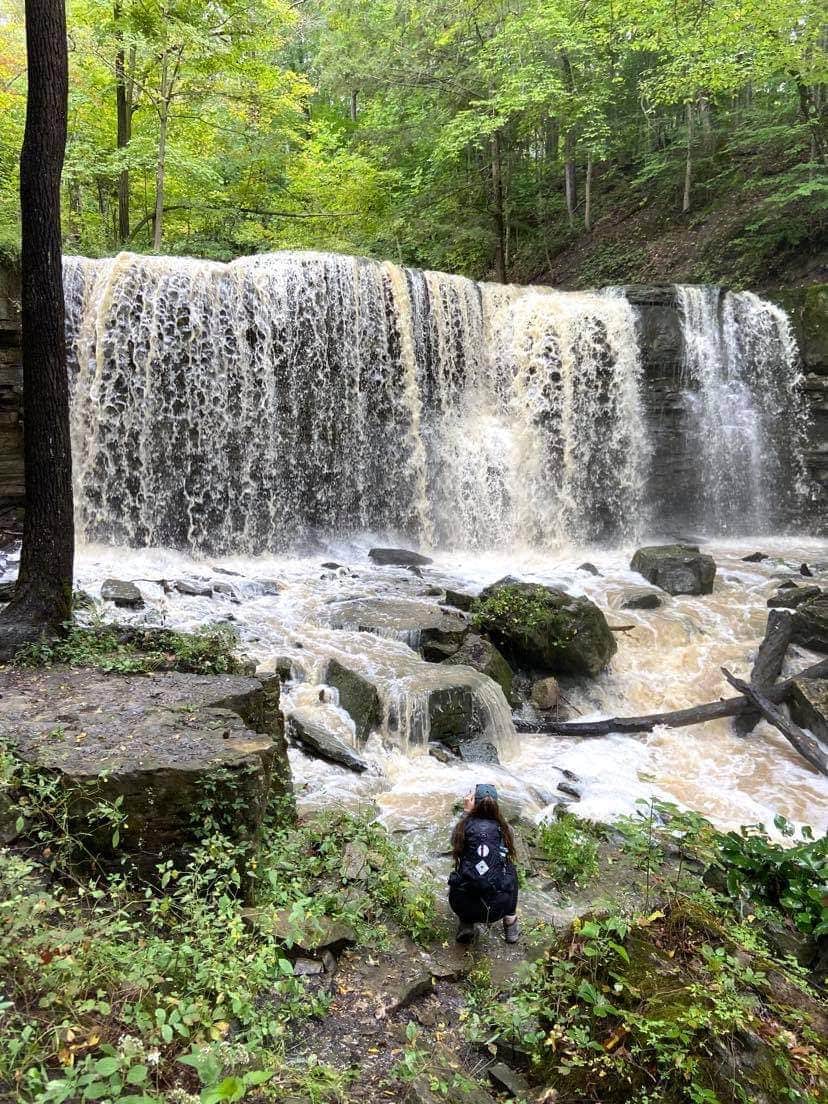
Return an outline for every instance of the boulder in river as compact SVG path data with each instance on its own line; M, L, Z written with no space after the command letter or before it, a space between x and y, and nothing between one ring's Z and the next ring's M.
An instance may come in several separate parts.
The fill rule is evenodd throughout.
M789 698L789 704L792 718L800 727L808 729L821 741L828 743L828 679L816 679L812 680L798 680L794 682L793 689Z
M356 773L362 773L367 770L367 763L351 748L342 740L304 712L296 712L289 719L288 726L290 734L307 753L313 756L343 767Z
M371 548L368 553L369 558L374 562L380 565L401 566L406 567L427 565L433 563L432 559L419 553L409 550L394 548Z
M812 650L823 653L828 653L828 594L813 599L797 607L792 620L792 641Z
M173 587L177 592L188 596L205 597L211 597L213 593L213 587L211 583L204 580L186 579L174 580Z
M550 672L595 676L607 665L618 647L602 611L589 598L573 596L545 585L516 581L508 577L485 589L474 611L473 620L503 651L505 655L520 666Z
M639 590L625 592L624 599L621 606L622 609L645 610L651 610L660 608L662 604L662 600L658 592L641 589Z
M445 604L459 610L466 612L470 611L475 601L475 596L468 593L448 588L445 591Z
M461 664L479 671L499 684L508 702L512 697L513 672L507 661L493 643L480 635L469 632L458 651L444 662L451 664Z
M232 839L254 842L271 794L290 793L290 777L285 750L277 679L264 681L238 676L159 673L150 675L116 676L98 671L54 669L46 671L11 670L0 674L0 738L20 760L57 778L66 802L69 832L81 841L87 854L106 864L123 858L144 877L153 877L157 864L167 859L183 862L189 849L201 839L206 805ZM99 801L113 806L118 799L124 819L114 847L112 822L94 814Z
M820 587L816 586L800 587L793 586L781 588L767 600L767 607L772 608L781 608L794 609L804 603L820 597L823 593Z
M700 552L697 546L676 544L670 545L645 547L637 550L632 559L630 567L642 575L650 582L672 595L699 595L712 593L717 566L711 556Z
M534 682L531 692L531 703L538 709L544 711L553 709L558 705L561 695L560 687L557 680L552 675Z
M141 608L145 605L140 589L132 582L124 581L113 578L107 578L103 583L101 589L101 596L104 601L112 601L118 608Z
M381 707L379 694L375 685L367 678L334 658L329 661L324 681L338 690L339 704L350 716L354 722L357 739L364 744L372 728L379 724L381 717Z

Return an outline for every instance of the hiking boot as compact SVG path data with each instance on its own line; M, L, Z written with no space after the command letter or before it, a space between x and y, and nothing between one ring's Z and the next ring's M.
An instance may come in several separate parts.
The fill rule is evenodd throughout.
M510 924L503 920L504 937L506 944L514 944L518 942L520 933L517 918L515 918Z
M466 944L471 943L475 936L475 925L460 921L456 936L457 943Z

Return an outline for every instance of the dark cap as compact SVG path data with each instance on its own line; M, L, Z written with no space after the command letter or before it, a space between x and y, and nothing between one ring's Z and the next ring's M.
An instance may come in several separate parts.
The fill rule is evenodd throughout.
M478 784L475 788L475 804L480 803L484 798L489 798L496 802L498 801L498 793L496 787L491 784Z

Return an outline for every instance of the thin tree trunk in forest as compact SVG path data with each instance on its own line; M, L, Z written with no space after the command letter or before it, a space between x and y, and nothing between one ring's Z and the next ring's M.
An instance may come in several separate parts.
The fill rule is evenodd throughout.
M123 36L119 24L122 13L120 3L115 3L114 15L120 47L115 59L117 132L116 141L118 150L127 150L131 135L131 106L127 83L125 52L123 46ZM129 206L129 173L127 168L122 168L118 177L118 223L117 240L122 245L129 239L130 231Z
M491 138L491 166L495 231L495 256L494 260L495 276L498 282L506 283L506 253L504 207L500 140L499 135L496 131Z
M684 188L682 208L682 212L686 214L690 212L691 206L692 164L693 120L692 104L689 101L686 106L687 138L686 158Z
M161 76L161 95L159 109L159 134L156 167L156 189L153 237L153 247L156 252L161 248L163 229L166 140L169 110L169 94L168 85L169 55L165 53L162 61Z
M356 122L358 113L358 90L353 90L350 95L350 118L352 122Z
M585 186L585 197L584 228L589 232L592 228L591 209L592 189L593 167L593 155L591 149L588 153Z
M575 135L574 128L570 128L566 133L564 142L565 160L565 168L564 172L565 182L565 193L569 225L574 228L577 203L577 183L575 157Z
M0 654L8 659L21 644L58 630L71 614L74 542L68 383L65 343L61 245L60 184L67 134L68 67L64 0L25 0L28 86L25 131L20 161L22 345L24 404L25 516L19 574L13 598L0 617Z

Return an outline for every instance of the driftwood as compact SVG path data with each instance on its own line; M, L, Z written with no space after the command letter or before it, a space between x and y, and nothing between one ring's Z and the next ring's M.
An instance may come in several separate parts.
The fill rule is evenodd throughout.
M627 632L632 631L638 627L637 625L618 625L620 626L609 625L610 632Z
M564 722L516 723L517 731L587 737L598 737L616 733L643 733L661 725L668 727L685 727L727 717L733 717L758 708L746 696L735 697L680 710L633 717L619 717L590 722ZM799 673L792 678L784 680L765 690L764 697L770 702L776 704L783 702L791 691L795 680L828 678L828 660L823 660Z
M768 722L777 728L800 754L823 775L828 775L828 757L813 738L791 721L787 719L768 697L755 687L735 677L725 668L721 668L723 674L729 683L749 700Z
M788 611L780 609L771 609L768 615L765 635L759 647L750 677L750 685L761 690L771 687L779 678L793 630L792 614ZM738 716L734 723L735 732L742 737L747 736L759 721L761 714L756 710L751 710Z

